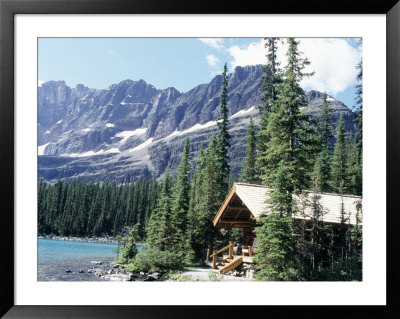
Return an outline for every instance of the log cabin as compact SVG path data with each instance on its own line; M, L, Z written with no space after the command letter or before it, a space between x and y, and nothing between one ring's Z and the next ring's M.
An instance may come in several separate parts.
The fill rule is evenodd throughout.
M213 221L214 227L224 228L228 229L235 228L243 228L244 237L244 242L237 246L232 242L227 246L218 251L214 251L211 256L213 259L213 269L219 269L219 273L225 273L235 268L244 262L250 263L254 263L253 255L256 253L257 240L253 232L259 217L263 214L267 214L270 210L266 201L273 189L260 185L249 184L241 183L234 183L232 187L221 206ZM322 209L322 216L319 218L325 223L337 225L343 222L349 225L362 225L362 197L351 195L342 195L327 193L315 193L310 191L306 191L300 196L294 195L294 199L298 203L299 211L292 217L296 220L304 220L309 223L313 217L312 201L315 195ZM228 256L223 256L222 261L217 264L217 255L227 250L229 251ZM240 255L233 256L234 251L239 247Z

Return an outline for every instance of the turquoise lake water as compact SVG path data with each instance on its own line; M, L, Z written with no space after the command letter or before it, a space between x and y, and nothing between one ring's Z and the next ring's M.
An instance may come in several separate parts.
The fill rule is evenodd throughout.
M116 253L112 251L118 246L114 244L69 241L46 239L38 238L38 281L101 281L101 278L91 273L87 273L87 269L92 268L98 268L107 269L111 262L116 258ZM95 265L90 261L102 261L102 265ZM79 273L80 269L85 272Z

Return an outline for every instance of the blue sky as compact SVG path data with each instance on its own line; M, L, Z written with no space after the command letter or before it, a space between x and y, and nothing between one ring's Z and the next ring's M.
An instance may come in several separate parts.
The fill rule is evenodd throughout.
M38 43L38 81L63 80L70 86L75 87L79 82L91 88L102 89L126 79L138 80L142 79L160 89L172 86L184 93L197 85L208 82L216 75L222 72L224 63L228 63L228 72L232 72L236 66L260 64L265 62L265 50L262 38L39 38ZM326 92L351 108L354 104L354 88L357 71L355 67L361 58L362 48L359 39L323 38L301 38L299 46L311 63L307 71L315 71L315 75L301 83L305 90L313 89ZM286 62L285 54L287 46L283 42L278 53L278 59L282 61L283 66Z

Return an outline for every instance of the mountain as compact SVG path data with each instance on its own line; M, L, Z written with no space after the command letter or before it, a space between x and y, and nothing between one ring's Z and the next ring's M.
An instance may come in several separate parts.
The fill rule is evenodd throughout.
M216 132L216 122L219 112L219 98L222 78L219 74L210 83L198 85L184 94L171 87L161 90L142 80L136 81L126 80L102 90L90 89L79 83L75 88L68 87L64 81L51 81L43 83L38 89L38 178L50 181L61 179L113 180L120 182L135 180L141 178L160 177L168 167L173 174L179 163L184 140L189 134L191 142L191 157L193 166L201 143L207 143L212 132ZM236 68L228 78L228 108L230 112L230 133L232 137L229 153L232 172L237 175L240 171L245 154L247 126L251 115L257 124L259 120L257 106L262 103L260 91L262 70L261 65ZM329 96L327 105L333 112L335 130L340 114L344 115L347 130L353 132L357 129L353 122L357 114L338 101ZM307 94L309 105L303 111L318 120L322 103L322 93L310 90Z

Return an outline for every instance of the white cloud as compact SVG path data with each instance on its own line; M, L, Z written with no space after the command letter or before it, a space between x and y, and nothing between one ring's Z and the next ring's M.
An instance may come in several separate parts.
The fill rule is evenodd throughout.
M313 89L334 95L345 90L350 86L354 85L357 72L356 66L361 58L361 48L353 48L345 39L335 38L301 38L303 39L296 39L300 41L299 48L304 54L303 56L308 58L311 63L303 72L310 72L315 71L314 76L303 80L301 83L302 87L307 90ZM266 60L266 50L264 46L264 40L252 43L245 47L233 46L228 49L229 54L234 58L231 64L232 68L239 66L265 64ZM287 48L287 44L285 40L283 45L280 44L278 48L278 59L281 63L282 68L287 62L286 54Z
M264 40L261 39L260 41L251 43L245 47L240 47L236 45L229 47L228 50L229 54L234 58L231 64L232 70L237 66L241 66L261 64L266 64L266 58L265 56L266 52L264 46Z
M305 70L309 72L315 70L315 75L302 81L301 84L304 89L315 89L322 92L325 91L334 95L345 90L350 86L355 84L358 71L356 67L361 58L361 50L353 47L344 39L332 38L330 39L302 39L299 47L309 59L311 63Z
M209 65L209 66L214 67L218 64L220 60L216 56L212 55L206 55L206 60Z
M38 87L41 87L44 82L45 84L45 81L38 80Z
M214 49L220 50L224 49L223 42L223 38L198 38L200 41Z

